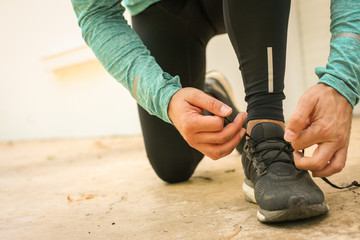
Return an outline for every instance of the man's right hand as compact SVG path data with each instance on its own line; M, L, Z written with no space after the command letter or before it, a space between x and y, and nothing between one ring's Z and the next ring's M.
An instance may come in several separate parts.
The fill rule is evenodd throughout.
M191 146L204 154L214 160L221 158L230 154L239 143L241 139L247 131L242 127L247 116L247 113L239 113L233 122L224 127L224 117L228 116L232 113L232 109L228 106L220 101L197 89L193 88L183 88L174 94L170 101L168 111L169 117L182 136L189 144ZM203 114L204 109L214 114L214 116L204 115Z

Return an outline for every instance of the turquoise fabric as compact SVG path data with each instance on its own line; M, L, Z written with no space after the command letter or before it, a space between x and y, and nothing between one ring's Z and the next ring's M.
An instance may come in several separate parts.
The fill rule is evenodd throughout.
M113 77L127 88L141 106L151 114L155 115L167 122L171 123L167 112L170 99L181 87L178 76L173 77L163 71L151 55L138 36L127 23L123 16L124 8L121 0L71 0L78 19L78 23L82 30L82 36L105 68ZM331 7L331 28L332 36L330 54L326 68L316 68L316 73L320 78L319 83L324 83L333 87L345 97L353 106L359 102L360 82L360 41L354 38L346 37L333 38L340 33L349 33L360 34L360 0L332 0ZM124 3L133 15L137 14L153 3L160 0L124 0ZM135 79L139 79L136 85Z
M180 79L177 76L173 77L163 71L151 55L138 36L127 23L123 16L124 8L121 4L121 0L72 0L73 7L77 16L79 25L82 31L82 36L106 70L118 81L128 89L140 105L151 114L156 116L171 124L167 111L169 102L174 93L181 89ZM139 79L136 84L135 79Z
M124 0L124 4L129 11L132 16L133 16L141 12L153 3L158 2L162 0Z
M360 0L331 0L331 24L330 29L332 36L330 46L330 54L326 68L321 67L317 67L315 71L319 78L319 83L324 83L333 87L347 99L353 107L359 102L360 84L360 40L352 37L344 36L335 38L337 35L343 33L352 33L360 36Z

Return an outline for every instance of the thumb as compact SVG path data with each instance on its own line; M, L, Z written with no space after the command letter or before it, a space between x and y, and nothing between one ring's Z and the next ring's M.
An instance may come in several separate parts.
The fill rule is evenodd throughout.
M189 96L186 100L191 104L206 110L218 116L223 117L229 116L232 112L232 108L222 102L200 90L196 89L194 89L194 93Z
M291 142L295 140L298 137L302 130L303 130L310 124L309 121L310 116L314 109L316 105L316 99L312 98L309 94L307 96L306 94L302 97L301 97L295 110L295 111L291 117L286 127L284 138L286 141Z

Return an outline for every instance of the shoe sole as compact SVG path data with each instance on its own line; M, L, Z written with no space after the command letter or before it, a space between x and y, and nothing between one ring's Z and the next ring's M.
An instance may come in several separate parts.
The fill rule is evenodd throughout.
M266 223L277 222L290 221L304 219L321 215L327 212L329 208L325 201L321 202L323 203L310 205L301 206L297 206L289 209L270 211L259 208L257 215L258 221ZM253 185L251 181L245 178L243 185L243 191L245 195L245 199L250 202L257 204L254 193L254 189Z
M239 111L240 112L239 107L236 101L234 94L232 90L232 88L230 84L224 75L217 71L210 71L206 73L206 77L204 78L208 78L218 80L222 86L223 86L229 97L231 101L234 105Z

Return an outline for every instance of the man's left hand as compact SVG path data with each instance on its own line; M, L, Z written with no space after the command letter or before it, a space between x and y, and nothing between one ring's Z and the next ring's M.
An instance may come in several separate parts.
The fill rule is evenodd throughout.
M298 168L312 171L314 177L325 177L341 171L345 165L349 142L352 119L352 113L353 109L350 103L338 92L333 88L324 84L319 84L310 88L300 99L294 113L287 124L284 139L292 143L294 150L294 157L295 163ZM319 145L318 146L311 157L305 157L299 151L315 144Z

